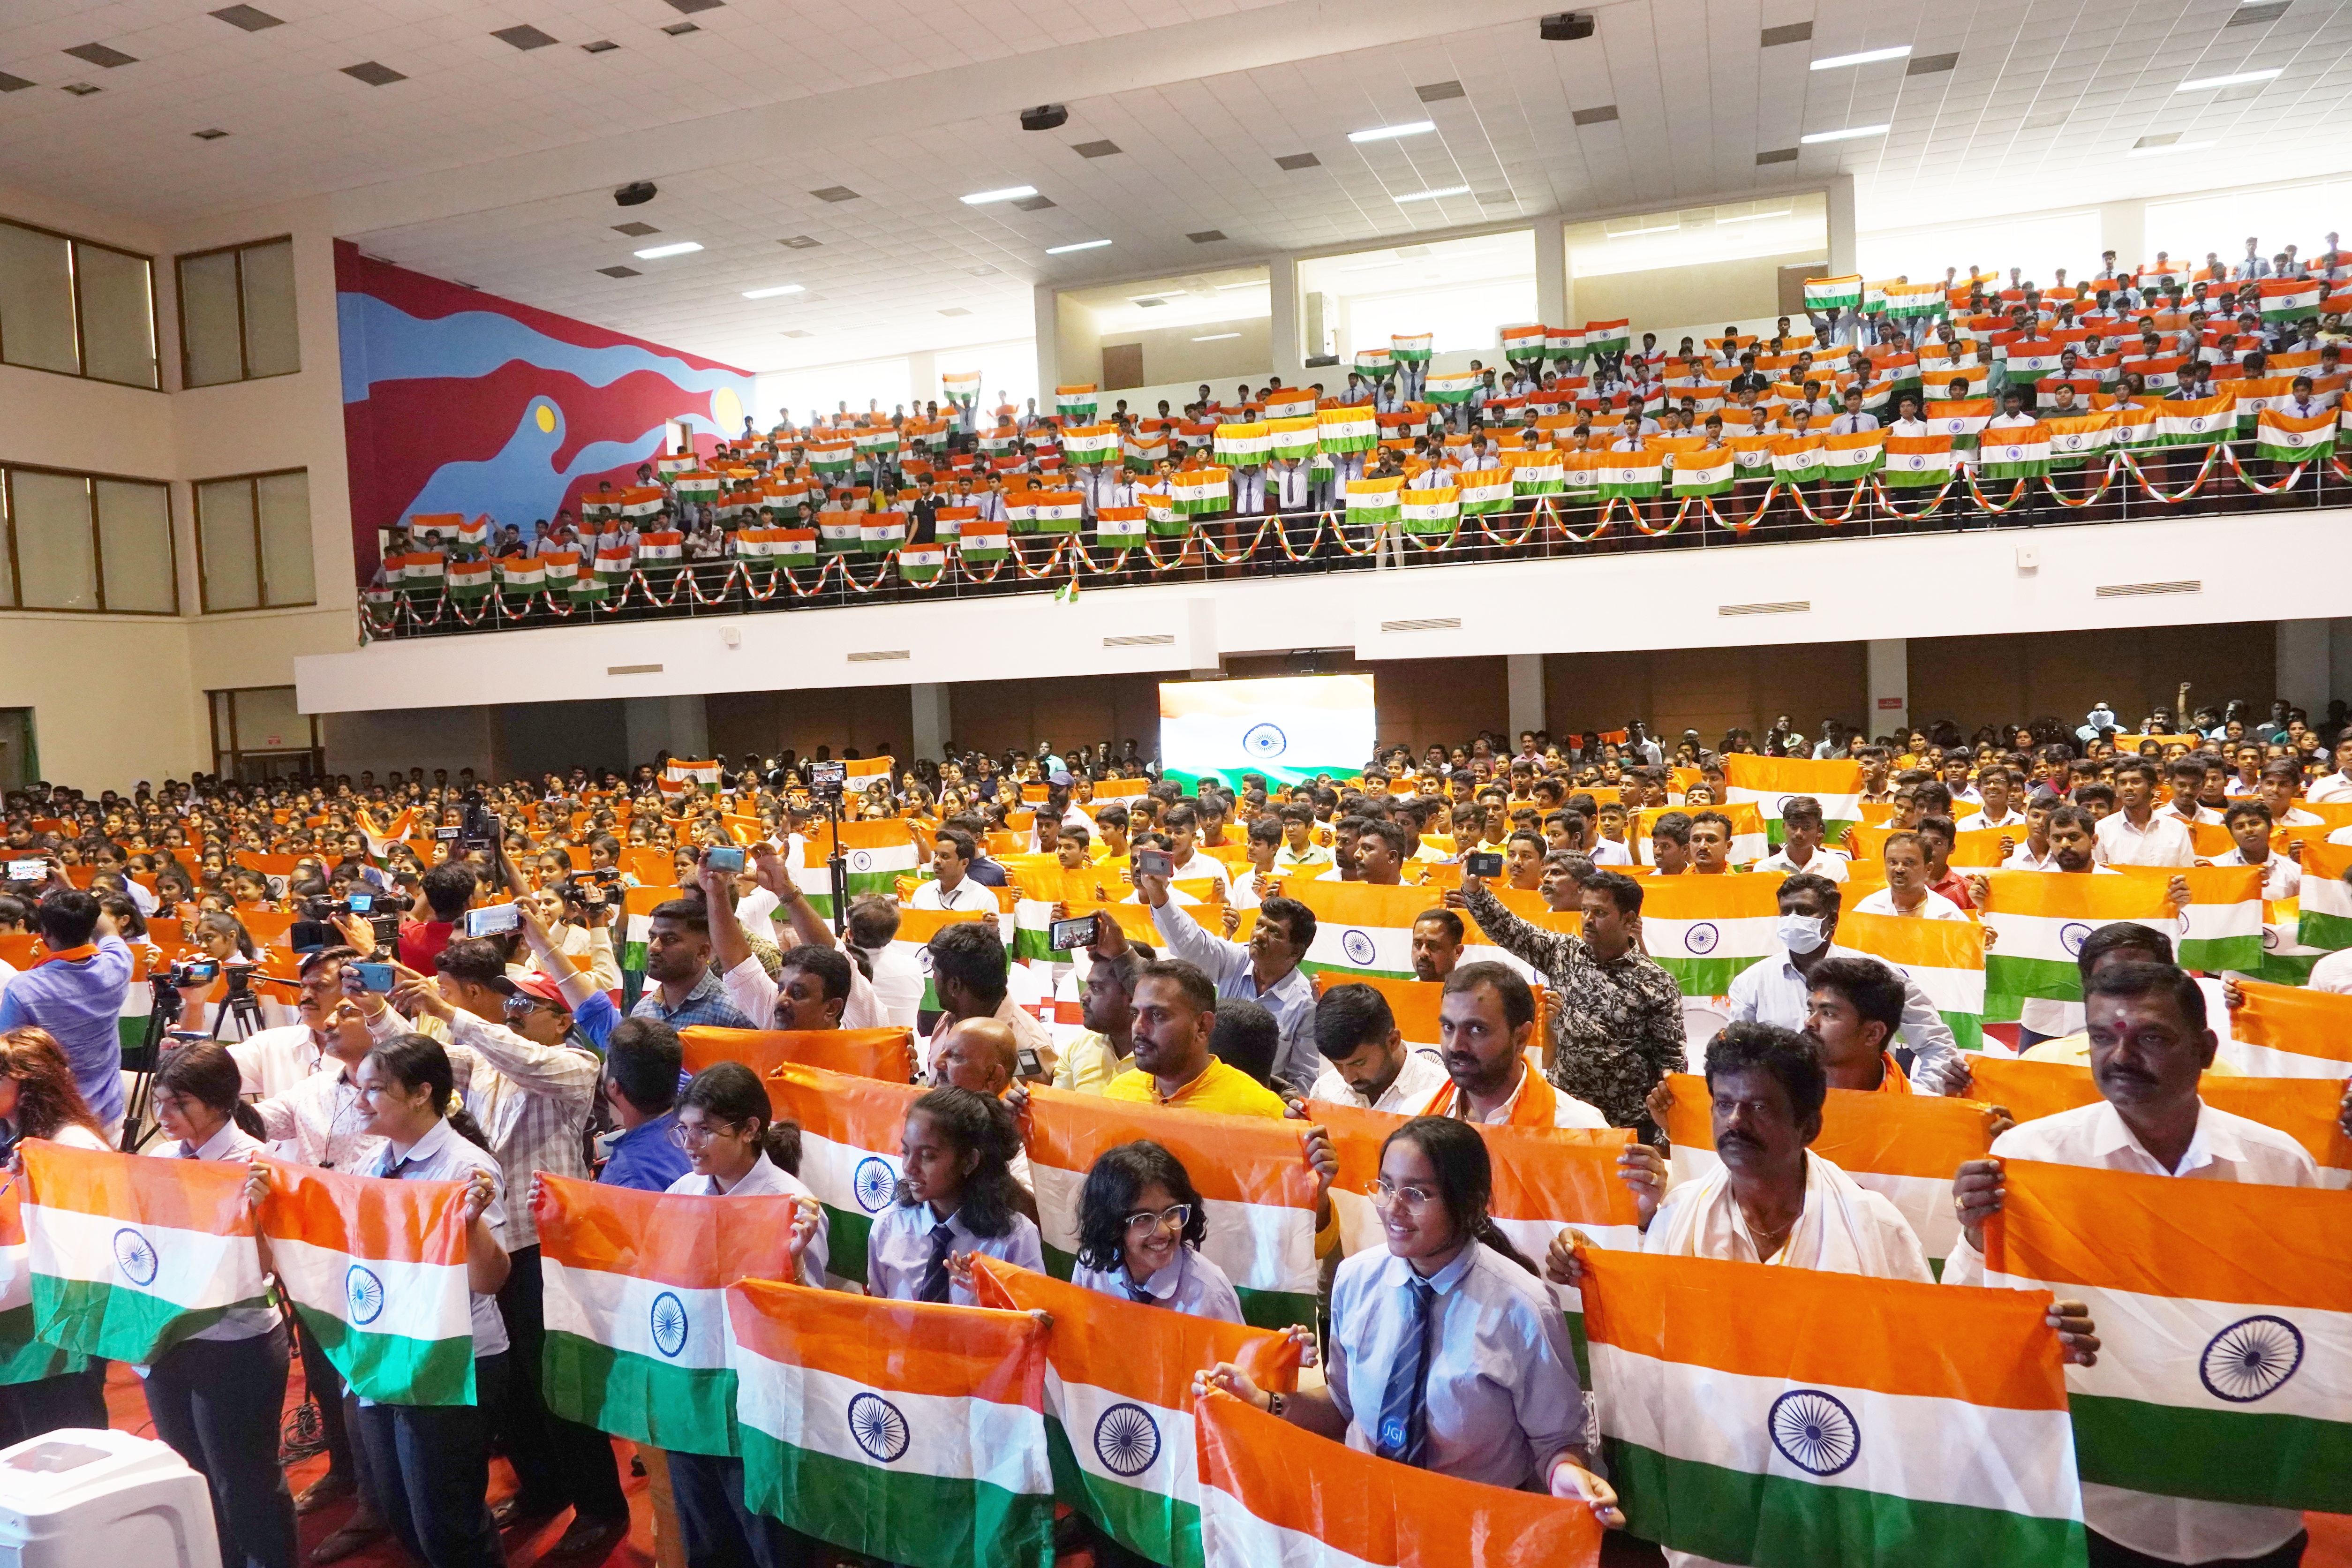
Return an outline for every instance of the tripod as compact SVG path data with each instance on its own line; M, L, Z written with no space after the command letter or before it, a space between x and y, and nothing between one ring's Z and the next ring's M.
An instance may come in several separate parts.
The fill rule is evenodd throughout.
M128 1065L133 1079L127 1099L121 1147L124 1152L136 1152L152 1132L148 1118L152 1100L152 1080L165 1039L176 1037L187 1038L173 1027L181 1016L182 1002L168 972L150 975L152 1001L140 1046L131 1053Z
M250 971L242 967L228 967L226 971L227 993L222 1016L214 1022L214 1038L222 1038L220 1031L223 1021L234 1020L237 1026L234 1035L226 1037L239 1041L249 1038L266 1026L257 999L252 992Z
M846 858L840 839L842 795L838 785L824 789L819 795L824 805L828 820L830 850L826 862L831 889L831 921L836 939L845 942L845 915L848 900L846 884Z

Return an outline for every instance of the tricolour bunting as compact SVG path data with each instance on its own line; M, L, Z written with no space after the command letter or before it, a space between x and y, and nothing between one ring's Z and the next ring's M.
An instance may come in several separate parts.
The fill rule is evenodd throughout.
M721 1457L740 1454L725 1288L739 1279L790 1279L796 1261L789 1242L799 1200L793 1196L712 1197L650 1193L541 1174L534 1209L542 1249L545 1308L542 1388L550 1412L593 1428L668 1449Z
M774 1111L800 1124L802 1150L800 1178L816 1196L826 1218L828 1285L864 1289L866 1283L868 1239L873 1223L893 1205L901 1171L901 1147L907 1110L923 1091L910 1085L850 1077L793 1064L782 1064L764 1080Z
M259 1216L280 1289L296 1308L301 1322L356 1394L370 1401L412 1405L459 1405L476 1403L464 1183L392 1181L269 1160L270 1189Z
M2042 1291L1973 1289L1676 1256L1589 1251L1584 1289L1594 1397L1603 1452L1633 1534L1722 1563L1765 1568L1856 1568L1898 1562L1917 1568L2081 1568L2086 1547L2060 1342L2043 1320L2052 1298Z
M1290 1337L1125 1300L983 1257L975 1260L981 1305L1044 1313L1051 1322L1044 1405L1056 1491L1126 1549L1170 1568L1202 1568L1201 1486L1190 1385L1193 1373L1223 1362L1242 1366L1262 1388L1294 1389L1300 1352Z
M1034 1314L875 1299L748 1279L728 1289L745 1502L753 1510L845 1550L914 1568L1048 1568L1053 1560L1054 1484L1043 1415L1047 1324Z
M1201 1400L1194 1413L1202 1510L1202 1543L1207 1568L1591 1568L1599 1562L1602 1531L1586 1505L1412 1468L1312 1435L1221 1392Z
M914 1062L910 1030L896 1027L819 1030L739 1029L696 1026L680 1032L685 1070L694 1074L723 1059L741 1062L762 1079L782 1063L791 1062L843 1074L903 1084L912 1081Z
M258 1257L255 1219L245 1200L246 1170L241 1163L153 1158L74 1149L36 1138L19 1146L26 1190L22 1215L27 1242L35 1331L39 1340L68 1351L143 1365L215 1322L232 1308L264 1305L268 1287Z
M1982 918L1993 940L1986 956L1985 986L1988 996L2081 1001L2081 983L2076 956L2084 939L2100 926L2117 921L2135 921L2169 931L2174 921L2164 882L2129 877L2062 872L1994 871L1989 874L1989 897Z
M1780 950L1776 932L1780 877L1763 874L1662 877L1643 879L1643 930L1644 951L1674 977L1685 996L1724 995L1738 973Z
M2332 1512L2352 1511L2352 1193L2158 1176L2015 1160L2005 1162L2003 1207L1985 1226L1987 1280L2085 1301L2103 1342L2095 1366L2067 1371L2083 1480L2163 1496Z
M1858 1184L1888 1198L1907 1220L1937 1270L1957 1244L1958 1229L1951 1201L1951 1184L1960 1163L1988 1155L1992 1135L1988 1106L1974 1101L1916 1094L1832 1089L1823 1109L1821 1131L1810 1146L1811 1152L1843 1170ZM1675 1073L1665 1080L1674 1097L1666 1126L1676 1182L1704 1178L1720 1164L1713 1144L1709 1089L1704 1077Z
M1145 1138L1163 1145L1185 1166L1202 1194L1208 1227L1202 1255L1219 1265L1234 1287L1246 1321L1264 1328L1313 1323L1317 1286L1317 1197L1313 1174L1303 1160L1301 1121L1189 1111L1033 1087L1028 1149L1043 1243L1049 1270L1066 1279L1076 1253L1080 1189L1095 1161L1110 1147Z
M22 1215L22 1179L17 1177L0 1178L0 1386L40 1381L52 1376L82 1371L88 1358L38 1340L35 1328L29 1250Z
M1849 903L1836 923L1835 937L1839 945L1863 952L1899 969L1919 986L1950 1029L1959 1048L1973 1051L1981 1047L1985 1004L1985 952L1981 930L1974 923L1855 912Z
M2352 1136L2346 1133L2341 1120L2346 1085L2338 1079L2310 1077L2254 1077L2207 1071L2200 1079L2199 1097L2215 1109L2251 1120L2292 1136L2315 1158L2324 1187L2352 1188ZM2004 1110L2021 1123L2096 1102L2102 1097L2088 1068L2078 1064L1985 1056L1971 1059L1972 1097Z
M1769 840L1777 847L1785 841L1786 832L1780 812L1790 796L1810 795L1822 806L1825 836L1833 843L1844 827L1862 823L1859 798L1864 787L1862 765L1856 762L1767 758L1733 752L1724 758L1726 793L1730 803L1753 803L1764 818Z
M2231 1043L2223 1047L2236 1066L2255 1076L2343 1079L2352 1075L2352 997L2251 981L2242 981L2244 1005L2230 1013Z

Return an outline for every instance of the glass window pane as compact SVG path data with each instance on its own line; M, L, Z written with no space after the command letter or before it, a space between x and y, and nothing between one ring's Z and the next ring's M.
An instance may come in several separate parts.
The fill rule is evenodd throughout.
M316 601L306 471L264 477L256 482L259 499L263 569L267 602L273 605L307 605Z
M234 382L243 378L235 252L221 252L181 260L179 264L180 306L185 356L186 384L192 387Z
M28 607L96 611L99 607L94 545L87 481L79 478L17 469L11 472L12 511L23 605Z
M292 249L290 240L248 247L242 252L247 375L256 377L295 373L300 369L295 304Z
M81 310L85 374L96 378L151 388L158 384L149 262L146 258L79 243L74 249Z
M177 608L167 486L102 479L94 481L99 510L100 552L104 574L104 605L110 612L174 613Z
M253 486L250 480L239 479L196 485L204 605L207 612L250 609L261 604L254 542Z
M0 223L0 359L17 365L74 374L79 369L75 348L69 246L65 239Z

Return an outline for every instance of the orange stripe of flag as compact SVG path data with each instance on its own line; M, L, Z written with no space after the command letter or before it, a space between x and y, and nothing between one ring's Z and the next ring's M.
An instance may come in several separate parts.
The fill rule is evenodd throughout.
M901 1145L908 1110L923 1090L913 1086L835 1073L787 1062L777 1067L765 1079L772 1107L777 1115L790 1118L809 1132L858 1149L895 1152Z
M790 1195L714 1199L632 1190L541 1173L535 1214L546 1255L572 1267L648 1279L686 1289L717 1289L743 1278L779 1279L792 1277L796 1261L787 1243L799 1199Z
M947 1398L969 1397L1042 1410L1046 1324L1038 1316L951 1305L891 1300L762 1280L739 1280L728 1289L729 1317L740 1344L768 1360L815 1369L881 1389Z
M2200 1181L2013 1160L2004 1162L2004 1209L1986 1226L1985 1245L1989 1270L2061 1285L2078 1284L2158 1297L2343 1311L2352 1300L2352 1192Z
M467 1257L467 1229L458 1207L465 1184L454 1182L389 1182L264 1158L272 1180L260 1226L266 1234L359 1257L440 1265L462 1264Z
M2346 1134L2339 1121L2345 1087L2340 1081L2323 1078L2271 1078L2218 1074L2209 1070L2200 1079L2200 1098L2215 1109L2243 1117L2294 1137L2323 1168L2352 1169L2352 1138ZM1969 1060L1975 1097L2003 1109L2021 1123L2097 1102L2101 1097L2087 1066L1977 1055Z
M22 1183L15 1177L0 1178L0 1247L26 1245L26 1237L22 1220Z
M34 1138L21 1144L27 1201L45 1206L222 1236L256 1234L256 1225L244 1199L246 1173L242 1164L211 1161L169 1160L77 1149Z
M763 1079L779 1065L788 1062L904 1085L914 1076L911 1030L895 1027L814 1031L739 1029L695 1026L680 1032L686 1070L696 1073L719 1061L740 1061Z
M1034 1086L1031 1090L1032 1121L1027 1152L1034 1164L1069 1171L1087 1172L1106 1149L1144 1138L1166 1147L1184 1166L1203 1198L1312 1210L1316 1205L1316 1184L1303 1159L1301 1142L1305 1122L1176 1110Z
M2170 917L2162 882L2147 883L2133 878L2099 876L2089 873L1996 871L1990 873L1990 907L1998 913L2052 918L2072 917L2105 922L2121 920L2159 920Z
M1300 1358L1297 1342L1287 1335L1126 1301L982 1255L974 1258L983 1306L1045 1314L1054 1327L1046 1345L1048 1359L1065 1382L1095 1386L1173 1410L1188 1407L1192 1373L1229 1362L1244 1368L1259 1385L1286 1392L1296 1388Z
M2249 981L2241 983L2246 1005L2229 1016L2231 1035L2241 1041L2284 1052L2352 1063L2352 997Z
M1588 1339L1627 1352L1743 1375L1868 1389L1888 1394L1956 1399L1979 1406L2028 1410L2064 1409L2066 1398L2057 1335L2035 1332L2053 1298L2044 1291L1982 1290L1695 1258L1586 1248L1582 1294ZM1996 1334L2001 1342L2038 1343L2041 1351L2030 1359L1984 1356L1974 1348ZM1900 1333L1866 1331L1873 1325L1900 1325Z
M1639 1215L1631 1194L1617 1174L1616 1157L1633 1140L1632 1129L1540 1129L1480 1125L1492 1163L1491 1213L1502 1219L1556 1219L1564 1224L1635 1225ZM1357 1107L1310 1100L1310 1116L1328 1131L1339 1167L1333 1184L1346 1191L1369 1194L1379 1170L1382 1144L1409 1118Z
M1811 1145L1812 1152L1845 1171L1943 1180L1954 1176L1962 1163L1985 1157L1990 1147L1989 1107L1975 1100L1832 1089L1823 1110L1822 1131ZM1674 1097L1666 1127L1673 1144L1712 1150L1711 1100L1704 1077L1675 1073L1667 1079Z

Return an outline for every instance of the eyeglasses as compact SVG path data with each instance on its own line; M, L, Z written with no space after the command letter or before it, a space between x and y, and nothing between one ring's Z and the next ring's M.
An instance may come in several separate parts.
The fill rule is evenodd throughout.
M669 1142L682 1150L701 1147L719 1136L735 1136L740 1129L734 1124L706 1122L692 1124L677 1121L672 1123L667 1134Z
M1193 1212L1192 1205L1179 1204L1159 1212L1140 1211L1127 1215L1124 1222L1125 1231L1130 1236L1150 1236L1164 1228L1180 1236L1188 1225Z
M1373 1182L1372 1197L1376 1205L1383 1207L1401 1203L1407 1213L1417 1213L1440 1198L1433 1189L1414 1184L1393 1184L1385 1177L1379 1177Z

